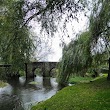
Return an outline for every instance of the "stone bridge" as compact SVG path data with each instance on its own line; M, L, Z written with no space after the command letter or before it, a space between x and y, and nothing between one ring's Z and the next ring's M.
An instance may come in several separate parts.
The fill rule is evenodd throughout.
M32 62L28 63L25 63L25 66L26 78L30 78L30 77L34 78L35 74L36 73L34 73L37 68L39 68L43 71L42 72L43 77L50 77L51 71L52 69L57 67L58 62Z

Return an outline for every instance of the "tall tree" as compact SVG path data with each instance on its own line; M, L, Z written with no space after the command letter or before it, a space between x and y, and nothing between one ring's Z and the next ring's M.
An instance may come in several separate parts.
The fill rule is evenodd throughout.
M94 48L94 44L96 45L98 43L99 39L102 40L102 45L103 43L102 48L103 46L102 51L106 51L106 54L108 54L109 64L109 71L108 78L110 81L110 1L108 0L97 0L97 1L94 5L93 10L91 14L90 21L90 29L92 37L92 41L91 41ZM106 49L103 49L104 48Z
M110 1L107 1L103 0L105 1L98 0L98 1L97 5L94 5L93 10L91 14L90 21L90 28L91 34L93 39L92 40L96 41L96 44L99 38L103 39L104 42L106 46L107 51L110 52L110 47L109 49L110 45L110 35L109 37L110 29L110 21L109 17L110 19L110 15L109 12L110 14L110 9L109 4L110 6Z
M69 78L71 74L75 74L79 75L78 74L83 76L87 71L90 66L91 68L92 58L91 50L90 41L90 34L89 32L85 32L81 34L78 39L74 40L76 41L71 41L69 45L64 47L62 61L61 60L60 71L60 83L64 85L67 83L68 79Z
M24 15L24 11L23 8L24 4L24 0L20 0L15 1L11 0L4 0L2 3L2 9L3 9L1 13L3 14L0 17L0 55L1 61L7 64L12 64L13 66L13 70L19 71L17 70L22 69L24 69L24 62L29 61L30 57L31 57L32 51L34 46L32 40L32 36L30 36L29 32L28 27L22 27Z

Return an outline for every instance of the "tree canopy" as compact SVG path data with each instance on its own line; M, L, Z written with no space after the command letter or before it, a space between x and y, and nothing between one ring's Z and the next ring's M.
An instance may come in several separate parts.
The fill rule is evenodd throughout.
M90 41L90 34L89 32L85 32L81 34L78 38L78 39L71 41L69 45L64 47L63 52L63 56L61 61L60 72L60 82L65 84L66 82L67 84L68 79L71 74L78 74L84 76L87 71L90 66L91 68L92 58L91 50Z
M97 42L99 38L102 39L105 44L107 50L110 55L109 51L110 53L110 34L109 36L110 32L110 2L109 0L105 1L107 0L99 0L94 4L92 14L91 12L90 23L90 29L92 37L93 42L96 43L97 43Z
M67 82L70 75L75 73L80 74L78 73L82 74L85 72L87 72L87 69L92 66L93 67L95 68L102 64L104 62L105 62L104 60L110 59L110 34L109 36L110 30L110 25L109 27L110 21L110 2L105 0L99 0L95 1L93 0L93 7L92 5L93 10L91 12L90 21L90 25L88 29L89 31L90 32L82 33L79 38L74 41L71 42L68 46L64 47L62 60L61 63L61 69L60 71L61 77L60 79L61 83L65 83ZM108 76L110 76L110 66L109 67L109 72ZM110 65L110 61L109 60L109 65ZM83 71L84 70L86 71Z
M30 36L28 27L22 27L24 15L24 12L22 8L24 4L24 2L23 0L17 1L9 0L5 0L3 1L2 2L1 10L0 21L0 58L1 62L5 63L6 64L11 64L13 65L13 69L17 71L20 69L24 69L24 62L30 61L29 60L32 54L32 50L34 49L33 40L32 42L32 37Z

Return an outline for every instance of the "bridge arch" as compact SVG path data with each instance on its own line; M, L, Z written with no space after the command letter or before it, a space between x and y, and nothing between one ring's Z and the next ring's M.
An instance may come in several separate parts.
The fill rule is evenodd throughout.
M49 74L51 77L56 76L54 75L58 72L54 71L58 68L56 67L54 67L50 69Z
M34 71L34 74L37 75L42 75L43 71L42 72L42 68L38 67L36 67Z
M29 63L25 63L25 66L26 78L34 77L35 75L35 71L37 68L41 68L43 75L43 77L50 77L50 73L52 70L52 69L57 67L58 62L31 62Z

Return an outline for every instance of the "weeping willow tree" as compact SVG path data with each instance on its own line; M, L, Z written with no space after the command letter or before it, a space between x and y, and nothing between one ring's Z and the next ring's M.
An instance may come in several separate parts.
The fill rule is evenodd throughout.
M109 25L110 21L110 8L109 4L110 6L110 2L109 0L105 1L107 0L99 0L94 4L93 9L92 13L91 11L90 24L90 29L93 40L95 40L97 44L97 40L100 38L104 39L103 40L106 44L106 46L110 46L109 42L110 40L109 34L110 32L110 23Z
M85 32L81 34L78 38L78 39L75 40L70 42L70 44L64 47L63 51L63 55L60 67L60 84L65 85L67 83L68 79L70 76L70 75L74 74L78 74L83 76L87 71L90 66L91 68L92 58L91 50L90 39L90 34L89 32Z
M65 84L68 80L69 76L73 73L82 74L84 70L84 72L86 72L88 68L92 66L96 68L96 67L101 66L104 61L107 57L109 60L109 70L108 79L110 79L110 42L110 1L108 0L98 0L96 1L92 0L93 2L93 7L92 5L93 10L91 12L90 21L89 34L84 34L84 33L80 35L80 36L77 40L73 41L67 46L65 46L63 52L63 56L60 67L60 83ZM82 37L80 37L84 35L89 37ZM81 40L82 39L84 40Z
M108 0L97 0L99 1L95 2L92 13L91 12L90 21L90 30L93 42L93 46L97 45L99 39L101 39L103 43L104 44L100 46L102 46L102 52L104 47L105 48L104 51L105 51L109 54L107 55L110 55L110 1Z
M6 64L12 64L12 67L13 71L17 71L25 69L24 68L24 63L29 61L30 58L32 54L34 47L33 43L32 36L31 37L29 31L28 27L22 27L24 16L25 18L24 13L23 7L24 5L24 0L9 0L5 0L0 2L2 3L1 6L0 25L0 59L1 63Z
M109 59L109 71L108 78L110 81L110 1L108 0L98 0L94 2L93 8L90 19L90 30L92 39L91 44L94 49L94 46L96 46L100 39L102 42L102 44L100 50L99 54L100 53L104 53L105 51L106 57L107 59L104 59L104 56L103 59L103 63L104 61L105 60Z

